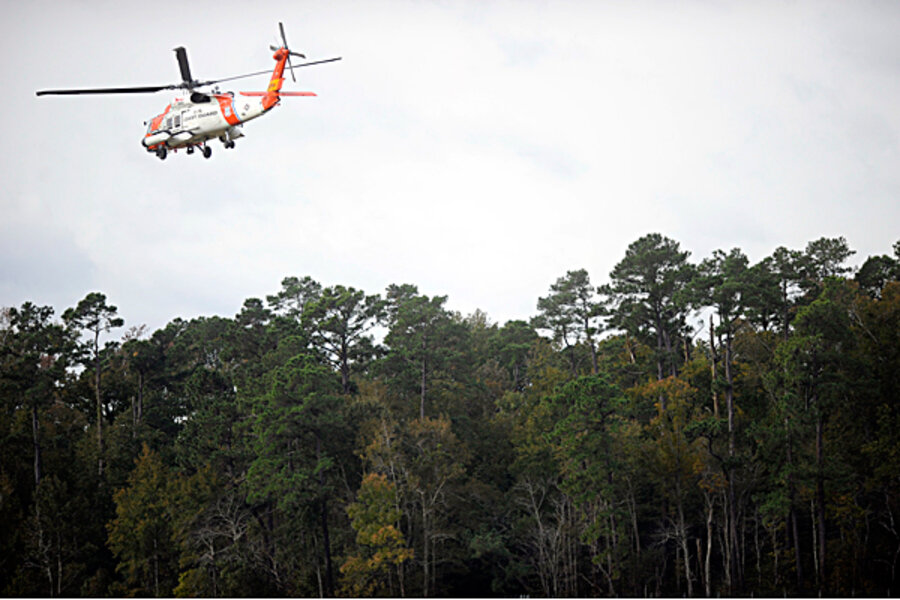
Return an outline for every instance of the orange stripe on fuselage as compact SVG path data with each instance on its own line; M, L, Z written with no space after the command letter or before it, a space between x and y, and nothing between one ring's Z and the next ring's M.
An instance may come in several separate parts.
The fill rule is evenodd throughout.
M162 125L162 121L171 108L171 104L169 104L161 114L154 118L151 122L151 131L156 131L160 129Z
M229 125L236 125L240 123L240 120L234 112L233 103L233 97L226 95L217 95L215 97L219 103L221 112L223 117Z
M169 104L162 113L153 118L150 125L149 131L145 134L145 138L151 135L161 129L163 120L165 116L171 108L171 104ZM162 144L158 144L149 148L153 149L158 147Z

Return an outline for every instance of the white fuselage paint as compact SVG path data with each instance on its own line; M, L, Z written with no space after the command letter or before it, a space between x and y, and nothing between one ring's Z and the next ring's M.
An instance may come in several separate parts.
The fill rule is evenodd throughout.
M210 94L208 102L193 103L190 99L177 98L169 105L164 113L151 119L145 136L141 143L149 150L154 150L163 144L171 150L204 143L209 140L218 138L226 142L242 136L239 126L268 112L263 106L263 97L236 96L231 93L224 94Z

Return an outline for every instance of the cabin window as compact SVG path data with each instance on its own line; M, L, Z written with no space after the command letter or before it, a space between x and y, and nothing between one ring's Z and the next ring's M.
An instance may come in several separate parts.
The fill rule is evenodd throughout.
M171 129L172 127L172 118L170 117L169 116L166 120L166 127L167 129Z
M181 125L181 114L179 113L174 116L174 127L178 129Z

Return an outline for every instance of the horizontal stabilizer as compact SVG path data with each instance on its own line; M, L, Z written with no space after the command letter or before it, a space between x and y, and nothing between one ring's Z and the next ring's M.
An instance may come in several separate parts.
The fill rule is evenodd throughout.
M298 97L302 96L307 97L312 96L316 96L316 94L312 92L279 92L278 95L284 97L292 97L290 96ZM245 91L241 91L240 94L244 96L265 96L268 92Z

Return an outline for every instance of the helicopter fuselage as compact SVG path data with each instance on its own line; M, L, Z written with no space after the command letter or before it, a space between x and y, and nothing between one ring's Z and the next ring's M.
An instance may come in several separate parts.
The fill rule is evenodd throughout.
M306 59L302 53L289 51L283 25L279 23L283 47L271 46L275 63L267 90L263 92L240 92L238 97L232 92L220 93L216 87L212 92L200 92L201 88L221 82L261 75L268 71L257 72L215 80L200 81L192 77L185 47L174 48L182 77L182 83L167 85L94 88L75 88L40 90L35 95L122 94L153 93L166 89L185 89L188 96L174 99L160 114L143 123L148 127L140 143L148 152L155 153L161 159L165 159L169 150L186 149L189 154L199 147L206 158L210 157L211 149L206 143L212 139L220 139L227 149L234 147L234 139L244 136L240 128L245 122L262 116L278 105L284 96L316 96L311 92L281 92L286 64L291 69L292 79L296 81L290 61L291 55ZM337 57L301 64L301 67L341 60Z
M218 94L195 94L193 99L177 98L167 106L164 112L149 120L147 130L141 144L150 152L157 152L163 146L172 150L205 144L209 140L219 138L225 145L244 134L239 129L243 123L263 115L275 105L265 108L263 98L249 97L243 94L237 97L232 92Z
M262 116L279 104L283 96L316 96L311 92L282 92L283 72L290 53L286 48L277 48L273 57L276 63L266 92L240 92L238 97L233 92L221 93L207 93L194 92L187 98L177 98L160 114L150 120L144 137L141 142L148 152L156 153L159 158L164 159L168 150L186 148L189 154L200 145L205 157L210 157L211 149L205 144L209 140L219 138L227 149L234 147L234 140L244 135L239 128L243 123Z

